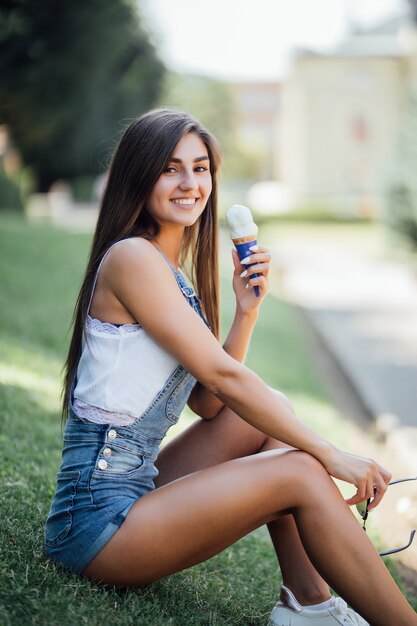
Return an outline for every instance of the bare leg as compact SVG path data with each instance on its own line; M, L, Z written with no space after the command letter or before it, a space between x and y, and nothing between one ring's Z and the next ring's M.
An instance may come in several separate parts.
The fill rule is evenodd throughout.
M177 437L161 451L157 464L160 474L157 480L157 487L166 484L178 478L194 472L229 460L251 455L262 451L289 447L285 444L271 438L245 422L226 406L213 421L197 421ZM292 514L279 517L267 525L279 562L284 584L291 589L301 604L312 604L321 602L331 597L328 586L312 565L304 550Z
M281 512L292 511L304 546L313 564L325 579L360 613L374 626L417 626L417 616L402 596L377 553L344 501L335 485L321 464L307 453L274 450L220 464L184 477L166 485L143 497L133 506L124 523L109 542L85 570L86 576L116 585L143 585L206 560L260 525L271 522Z
M293 515L289 514L279 517L267 525L275 549L281 572L284 585L292 590L300 604L310 605L322 602L330 597L329 587L314 567L304 549ZM286 446L280 442L268 437L261 450L264 451Z

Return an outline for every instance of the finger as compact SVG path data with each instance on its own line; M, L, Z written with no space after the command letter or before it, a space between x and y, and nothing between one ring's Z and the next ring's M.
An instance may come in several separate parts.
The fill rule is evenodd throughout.
M265 277L261 275L256 277L250 278L246 285L247 290L248 289L252 287L258 286L261 290L266 290L268 286L267 281Z
M386 490L385 488L385 491L377 491L371 501L368 507L368 511L370 511L376 508L384 497Z
M382 466L378 464L377 464L379 471L386 485L388 486L390 481L392 480L392 473Z
M353 496L345 500L350 507L357 504L366 500L367 499L360 495L359 495L357 491Z
M242 259L241 263L244 265L247 265L258 262L263 262L268 261L271 259L271 255L268 251L264 253L258 253L249 255L243 259Z
M387 489L387 485L382 478L375 478L374 480L378 482L371 481L367 481L366 485L365 496L362 496L362 491L357 493L345 501L351 506L367 500L371 498L371 502L368 507L369 511L376 507L380 502L385 494Z
M257 252L255 253L262 252L270 252L269 249L259 244L257 244L255 245L250 247L249 250L252 252Z
M374 464L373 489L373 493L371 497L371 502L368 508L370 510L374 509L380 502L385 494L387 490L391 475L390 472L375 462L373 462Z
M367 502L368 498L358 494L358 492L357 491L354 495L349 498L345 500L349 506L357 505L358 504L362 502Z
M355 495L345 499L346 503L350 506L353 506L360 503L361 502L367 501L357 495L357 493L355 493Z
M388 488L388 486L384 479L382 475L377 477L377 481L374 488L374 495L368 509L369 510L376 508L381 501L385 494Z
M260 273L264 274L268 272L269 268L269 263L258 263L251 266L249 267L243 271L240 275L242 278L246 276L250 276L256 273Z
M369 499L374 497L376 490L376 485L374 481L374 479L371 479L367 481L366 491L365 495L366 499Z
M366 480L362 480L356 484L355 482L355 485L357 489L355 494L348 499L346 499L346 502L350 505L354 505L367 499L366 492L367 494L367 480L365 479Z

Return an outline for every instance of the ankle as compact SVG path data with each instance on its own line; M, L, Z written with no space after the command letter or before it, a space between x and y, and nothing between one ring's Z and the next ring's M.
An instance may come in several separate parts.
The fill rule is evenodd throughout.
M283 584L292 592L298 602L303 606L308 606L325 602L332 597L328 588L320 588L311 586L307 587L302 587L296 584L289 585L284 582ZM285 594L281 589L280 600L285 602Z

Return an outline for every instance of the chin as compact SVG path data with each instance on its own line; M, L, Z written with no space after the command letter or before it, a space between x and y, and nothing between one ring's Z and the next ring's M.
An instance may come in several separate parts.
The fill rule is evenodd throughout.
M185 227L190 227L196 224L200 218L202 216L200 215L196 216L190 216L182 220L178 220L177 224L181 225Z

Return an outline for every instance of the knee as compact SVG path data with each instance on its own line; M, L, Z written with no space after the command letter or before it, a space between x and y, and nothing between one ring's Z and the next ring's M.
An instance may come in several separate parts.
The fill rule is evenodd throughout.
M324 483L330 481L331 479L327 471L322 464L313 456L306 452L298 450L291 450L288 455L289 467L291 478L298 488L302 487L310 490L321 489Z
M310 473L315 475L324 474L328 476L327 471L319 460L307 452L300 450L294 450L294 454L297 458L296 464L301 468L302 472L306 474Z
M288 508L295 507L309 503L314 503L325 494L332 480L325 468L316 458L306 452L295 449L282 449L265 452L265 458L272 461L271 470L268 475L270 478L270 483L274 490L284 494L284 499L288 504Z

